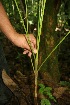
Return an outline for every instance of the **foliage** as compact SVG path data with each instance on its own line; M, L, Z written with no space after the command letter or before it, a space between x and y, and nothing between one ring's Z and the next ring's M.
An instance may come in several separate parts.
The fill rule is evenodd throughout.
M28 0L28 17L29 23L33 24L37 22L37 14L38 4L38 0Z
M51 105L50 101L47 99L42 99L41 101L41 105Z
M70 87L70 82L64 81L60 81L59 85L60 84L62 86L66 86Z
M50 99L54 101L55 102L56 102L55 98L53 96L51 90L52 92L52 88L50 87L45 87L45 85L41 84L39 84L40 90L39 88L39 93L45 95L46 95L50 98L48 99L45 98L41 100L41 105L51 105L51 102L49 101Z
M24 17L26 16L23 16L23 11L21 7L20 1L18 0L17 1L18 6L20 11L18 11L18 10L15 4L14 0L10 1L11 0L5 0L7 1L2 0L4 1L4 5L6 9L7 13L8 14L13 25L16 29L17 30L20 32L24 32L23 27L21 27L21 25L24 26L21 24L24 20L25 26L27 26L27 22L25 20L29 19L28 20L28 22L30 25L33 24L37 23L37 18L38 20L38 30L39 36L37 37L37 41L41 42L40 41L40 37L42 25L43 18L42 18L44 14L40 13L42 14L38 14L43 11L39 10L39 8L41 9L42 4L41 2L39 6L38 1L38 0L34 0L35 1L31 0L28 0L26 4L27 6L27 12L29 12L25 15L27 15L27 18ZM70 28L68 23L67 19L70 19L70 11L69 13L70 7L68 9L68 14L67 11L64 9L66 9L65 6L66 2L63 1L61 5L60 10L57 16L58 18L58 27L66 27ZM42 84L39 84L40 87L39 92L41 94L48 96L48 99L45 99L45 98L41 100L41 105L51 105L50 101L48 100L52 100L56 102L56 101L51 92L52 90L52 88L50 87L46 87ZM41 70L40 69L40 67L43 66L44 62L46 62L46 61L57 48L65 39L68 35L69 34L70 34L70 32L66 34L66 35L55 47L45 60L39 68L37 69L37 66L36 69L37 70ZM16 58L20 58L21 57L20 53L18 53L18 57ZM20 12L22 17L20 20L19 12ZM59 83L63 85L67 83L64 82ZM45 9L44 4L42 10ZM69 0L65 0L68 1L70 4ZM39 1L43 1L41 0L39 0ZM26 10L24 10L25 12L26 12ZM39 47L39 45L36 46ZM38 62L37 59L36 61ZM22 20L23 17L23 21ZM27 32L28 34L28 31ZM39 51L39 48L38 49ZM37 57L38 59L38 56Z
M59 27L63 28L61 27L69 28L70 30L70 0L62 0L61 7L60 5L59 13L57 15L58 23L58 27Z

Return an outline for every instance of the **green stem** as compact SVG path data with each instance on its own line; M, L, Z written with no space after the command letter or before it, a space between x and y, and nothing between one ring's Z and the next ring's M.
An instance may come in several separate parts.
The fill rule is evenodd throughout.
M14 0L18 11L20 18L21 23L22 21L22 26L23 26L26 33L26 36L27 40L26 38L28 45L29 43L29 45L34 57L35 57L33 51L32 46L31 48L31 43L29 39L28 30L28 16L27 18L28 14L27 7L27 1L29 0L25 0L26 8L26 15L27 23L27 27L25 27L24 21L22 17L21 12L19 8L16 0ZM31 63L34 71L34 65L31 57Z
M70 33L70 30L63 39L62 37L62 39L55 47L51 52L45 59L42 63L40 67L38 68L38 72L40 70L43 65L51 55L58 47L65 39Z
M14 0L15 3L19 14L21 23L22 23L22 25L24 28L25 32L27 32L26 29L24 22L22 17L21 12L18 6L17 1L18 0Z
M38 51L39 51L40 35L41 35L42 23L43 22L44 10L45 9L45 3L46 3L46 0L44 2L43 1L41 2L41 0L38 3L39 3L39 6L38 6L38 36L37 36L37 54L36 54L36 58L35 58L35 71L34 72L35 73L35 105L39 104L37 103L37 86L38 86ZM43 5L41 6L41 4ZM42 7L42 8L41 8Z

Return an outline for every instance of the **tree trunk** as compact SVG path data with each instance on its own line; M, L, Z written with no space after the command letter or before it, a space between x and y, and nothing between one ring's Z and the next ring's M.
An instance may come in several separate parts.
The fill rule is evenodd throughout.
M57 44L58 41L57 36L55 33L55 29L57 24L57 14L61 3L60 1L62 0L56 0L58 1L54 0L51 0L51 2L48 0L47 0L45 8L44 18L42 32L40 45L39 60L39 67L44 60L49 54ZM58 56L57 49L56 51L52 53L52 54L44 64L41 68L40 73L41 78L43 79L46 84L47 82L47 85L52 86L53 86L59 81L60 77L60 75L58 65Z

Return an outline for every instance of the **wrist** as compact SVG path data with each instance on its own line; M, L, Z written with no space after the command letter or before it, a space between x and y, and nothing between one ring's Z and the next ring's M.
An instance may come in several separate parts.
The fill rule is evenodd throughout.
M16 32L16 34L15 32L12 38L11 36L11 41L17 46L23 48L24 44L23 42L25 42L25 39L23 34L20 34Z
M16 38L17 32L13 29L14 30L9 30L5 32L3 30L3 32L9 40L13 42Z
M8 34L8 36L7 36L10 41L14 43L15 43L18 37L18 33L15 31L11 32L13 33Z

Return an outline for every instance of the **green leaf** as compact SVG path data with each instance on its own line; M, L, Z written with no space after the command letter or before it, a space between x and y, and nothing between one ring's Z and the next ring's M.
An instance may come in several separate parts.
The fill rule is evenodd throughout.
M39 91L40 94L43 94L44 93L44 89L42 88L40 88Z
M47 99L42 99L41 101L41 105L51 105L50 101Z
M52 97L52 93L48 92L45 93L50 97Z
M44 89L45 89L45 85L41 84L39 84L40 87Z
M40 87L39 92L39 93L43 94L44 92L45 86L43 84L39 84Z
M47 87L46 86L45 91L51 91L53 89L51 87Z
M51 95L48 97L55 102L56 102L56 99Z

